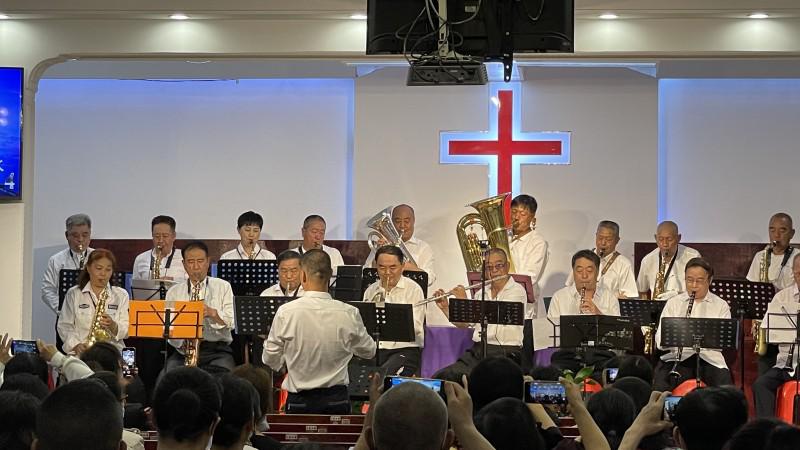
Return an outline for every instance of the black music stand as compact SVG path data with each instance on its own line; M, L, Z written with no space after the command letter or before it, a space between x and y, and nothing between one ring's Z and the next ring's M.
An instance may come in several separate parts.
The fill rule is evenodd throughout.
M762 324L766 331L768 343L777 344L792 344L791 350L788 361L789 367L793 369L800 361L793 361L794 354L796 349L800 348L800 310L800 304L796 303L789 304L772 304L769 309L766 315L766 323ZM795 392L793 397L792 418L792 423L796 425L800 424L800 370L794 370ZM780 312L771 312L779 308Z
M732 278L714 278L709 289L728 303L733 316L739 320L741 329L745 330L744 319L761 320L766 313L768 305L774 296L776 289L772 283L752 282L744 279ZM741 387L744 392L745 355L744 332L739 336L739 364Z
M738 319L702 318L664 317L661 321L661 347L675 347L679 348L690 347L694 350L696 357L696 377L697 387L700 387L700 350L705 349L723 350L738 347L740 330Z
M579 360L590 349L596 349L609 350L613 349L629 351L633 349L634 324L630 318L617 316L593 315L561 315L560 320L560 348L564 349L569 348L575 349Z
M217 265L217 277L230 282L234 296L256 296L260 295L262 291L279 282L278 271L278 263L274 260L220 260Z
M481 359L485 357L487 350L487 330L489 324L499 325L524 326L525 311L523 303L518 302L483 300L449 299L449 318L451 322L476 323L480 324L481 345L482 349Z
M251 355L253 351L254 336L266 336L269 332L272 322L279 307L284 304L296 298L288 296L265 297L259 296L234 296L234 314L235 330L236 336L241 336L244 340L245 352L245 356Z
M653 331L650 337L650 348L655 350L655 334L661 313L667 301L655 300L631 299L619 299L621 315L629 318L634 325L640 327L651 327Z
M177 283L175 281L167 280L139 279L134 279L131 283L132 298L138 300L165 300L167 291Z
M331 291L332 297L341 301L352 302L361 301L363 297L362 284L362 277L361 266L355 265L345 265L343 266L338 266L336 272L336 276L331 286Z
M66 294L69 289L78 284L78 280L81 270L73 269L62 269L59 271L58 290L58 311L61 311ZM112 274L111 285L125 288L126 273L118 271ZM58 350L63 352L63 343L57 330L57 323L56 326L56 345Z
M419 285L423 292L423 298L427 297L428 287L428 273L421 270L420 271L404 270L402 275L414 281ZM368 287L379 279L378 273L376 268L364 267L362 271L362 278L361 291L362 299L364 293Z
M365 327L375 341L378 348L381 340L401 342L414 342L416 338L414 326L413 305L403 304L385 303L383 307L377 307L377 303L360 301L358 302L346 302L358 309ZM380 366L379 347L375 355L375 366Z

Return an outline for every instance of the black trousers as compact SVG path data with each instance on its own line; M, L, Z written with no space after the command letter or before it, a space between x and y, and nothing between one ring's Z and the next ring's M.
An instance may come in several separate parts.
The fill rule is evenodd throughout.
M440 370L453 371L458 373L468 375L471 371L482 359L482 347L480 342L475 342L473 346L462 354L456 362ZM507 346L493 345L489 344L487 347L487 356L492 357L506 357L512 360L518 364L520 363L520 347L512 346Z
M756 416L759 418L767 418L775 416L777 390L782 384L791 379L788 369L779 369L773 367L758 377L752 386L753 397L754 396Z
M421 349L418 347L407 347L396 349L383 349L379 350L379 358L381 363L381 367L386 369L386 375L411 377L420 375L421 360Z
M532 319L525 319L523 327L523 340L520 358L520 364L524 374L529 374L534 366L534 356L533 333Z
M698 357L696 354L677 364L675 371L681 375L677 380L673 377L669 377L674 363L673 361L667 362L659 361L654 372L654 390L659 391L671 390L684 381L697 378L696 369L696 361ZM729 369L724 369L718 368L701 359L699 366L700 372L699 377L707 386L720 386L734 384Z
M779 349L778 345L774 344L767 344L767 352L764 356L759 355L758 360L758 372L759 376L764 374L768 371L775 366L778 353L779 353Z
M288 394L286 406L286 412L289 414L309 414L346 415L351 413L348 390L346 386L341 385L325 388L321 388L297 392Z

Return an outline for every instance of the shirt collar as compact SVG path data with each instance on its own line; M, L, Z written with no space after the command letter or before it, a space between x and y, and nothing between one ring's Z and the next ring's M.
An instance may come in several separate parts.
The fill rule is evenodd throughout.
M332 297L329 292L311 291L304 291L304 293L302 297L310 297L319 299L323 299L332 300Z
M240 241L237 247L237 249L242 256L246 257L250 256L245 252L245 250L243 246ZM254 246L254 251L257 255L261 250L260 245L256 242Z
M419 240L415 235L411 235L413 236L407 241L404 241L404 244L417 245L419 244Z

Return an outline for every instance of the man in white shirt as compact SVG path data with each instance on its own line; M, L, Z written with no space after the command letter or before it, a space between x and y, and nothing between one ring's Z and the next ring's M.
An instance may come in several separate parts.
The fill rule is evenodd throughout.
M487 251L486 273L485 280L494 280L485 287L483 293L478 292L472 297L479 299L483 297L485 301L497 301L527 303L527 294L523 286L516 282L509 274L509 265L505 251L499 248L493 248ZM486 331L487 345L487 357L506 356L519 364L523 338L523 327L516 325L505 325L489 324ZM459 327L473 327L473 347L468 350L453 364L447 368L460 373L468 374L482 360L481 328L480 323L453 323ZM443 296L435 303L449 319L449 302L444 291L440 289L434 293L434 297ZM468 299L469 295L464 287L460 285L451 290L452 296L457 299Z
M348 364L354 355L366 359L374 358L377 345L369 335L356 308L343 302L333 300L328 291L329 282L332 275L330 258L324 251L313 249L306 252L301 259L301 283L305 292L303 296L278 308L265 344L262 359L265 364L277 371L286 365L287 375L281 386L289 392L286 411L291 414L350 414L350 406L347 388L349 383Z
M561 315L596 315L619 316L620 312L619 302L614 292L605 289L598 281L599 256L590 250L580 250L572 256L572 268L573 286L567 286L555 292L551 300L547 315L548 320L553 324L555 328L560 328ZM567 369L575 371L580 369L582 365L578 360L576 352L572 350L559 350L552 356L552 365L562 370ZM600 349L588 349L582 359L586 365L593 365L597 368L603 367L605 363L615 355L611 351ZM561 336L561 331L557 330L555 334Z
M240 242L236 248L221 255L220 260L276 260L275 254L259 245L260 236L263 226L263 219L261 215L252 211L247 211L239 216L237 223L237 231L240 237Z
M541 299L541 290L539 284L545 269L548 258L548 244L540 234L535 230L536 219L535 215L538 209L538 204L534 197L522 193L513 199L511 205L511 213L513 237L510 243L511 260L515 268L515 273L527 275L531 277L534 299L534 303L526 303L526 309L525 324L523 330L523 346L521 354L521 366L526 374L533 366L533 332L532 319L545 316L546 312L544 303Z
M413 306L424 299L424 295L419 285L414 281L402 275L404 264L404 256L400 249L393 245L385 245L377 249L376 258L379 279L368 287L364 294L364 301L375 301L379 307L384 307L384 303L403 304L412 305L415 338L413 342L379 341L379 358L382 367L387 370L387 374L403 376L420 376L421 351L424 344L424 326L425 310L422 306Z
M299 247L293 249L301 255L312 249L320 249L329 255L332 266L333 275L336 275L338 267L345 264L341 255L338 249L324 245L325 234L326 230L326 223L323 217L319 215L310 215L305 218L301 232L303 241Z
M768 231L770 244L764 249L756 253L752 261L747 276L748 281L763 281L772 283L778 291L794 285L793 272L789 266L792 257L798 253L789 245L795 233L792 217L785 213L776 213L770 218ZM760 280L761 267L764 261L765 252L769 255L767 259L767 280Z
M689 260L685 267L685 280L687 292L676 295L670 298L665 305L659 320L659 326L655 336L657 348L669 351L662 356L655 369L654 376L654 390L663 391L670 390L684 381L696 378L697 356L692 348L686 347L680 349L663 347L661 340L661 323L665 317L686 318L688 311L691 318L714 318L727 319L731 318L729 304L708 290L713 279L713 269L707 261L700 257ZM700 371L699 378L709 386L718 386L732 384L732 378L722 353L718 350L700 350ZM690 300L692 292L695 296L693 302ZM679 377L670 374L678 373Z
M164 215L160 215L153 218L151 222L151 232L153 243L153 249L143 252L134 259L132 279L154 279L154 275L158 275L158 279L180 281L186 280L187 276L183 264L182 254L180 249L175 248L174 244L176 237L176 222L174 218Z
M638 292L636 281L631 262L628 258L618 252L616 248L620 240L619 225L612 221L604 220L599 223L596 232L596 246L594 251L600 256L599 282L605 290L615 294L619 298L637 298ZM566 286L574 286L574 277L567 277Z
M648 298L666 300L686 291L684 276L684 269L688 261L701 256L697 250L680 245L681 236L677 224L671 221L664 221L658 225L655 236L658 247L646 255L642 260L637 282L640 298ZM660 281L663 278L663 287Z
M179 283L170 288L166 295L167 304L176 301L191 301L194 292L198 293L199 300L204 302L203 336L198 349L198 367L217 366L232 370L235 365L230 344L232 340L231 332L234 327L233 295L231 285L224 280L207 276L210 263L207 245L200 241L193 241L183 247L183 264L188 276L187 280ZM169 343L178 350L168 358L165 371L185 364L185 343L183 339L170 339Z
M426 242L414 236L415 228L415 213L412 207L404 203L393 208L392 213L392 220L393 224L399 233L404 245L414 260L405 262L404 270L420 270L425 271L428 275L428 286L432 286L436 279L436 274L434 270L434 255L431 246ZM365 262L365 267L370 267L374 266L376 249L373 249Z
M301 258L300 254L293 250L285 250L279 254L277 258L279 282L262 291L260 295L267 297L282 297L286 296L293 297L302 296L304 293L301 283L301 269L300 264Z
M58 291L60 272L63 269L81 270L93 249L89 247L91 239L91 218L85 214L76 214L67 218L65 236L67 240L68 247L52 256L49 260L42 282L42 300L54 313L58 314L60 305Z
M779 386L793 378L793 372L797 369L800 362L800 349L791 344L780 344L775 365L759 376L752 387L755 404L756 415L760 418L767 417L773 417L775 413L776 394ZM793 284L777 293L771 302L769 312L780 313L785 312L791 314L796 313L796 306L793 310L790 304L800 303L800 254L796 254L792 261ZM766 327L768 318L766 313L762 321L762 326ZM780 309L781 304L784 308Z

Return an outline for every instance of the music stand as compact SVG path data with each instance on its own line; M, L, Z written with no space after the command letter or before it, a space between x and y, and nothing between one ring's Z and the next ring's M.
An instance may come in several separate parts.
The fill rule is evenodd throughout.
M451 322L476 323L480 324L482 351L481 359L487 354L487 330L489 324L515 326L523 326L525 316L524 303L516 302L490 300L449 299L449 318Z
M724 300L729 303L733 316L739 320L741 329L745 330L744 319L761 320L766 313L768 305L776 293L775 286L771 283L756 282L735 278L714 278L711 283L710 290ZM740 334L739 351L739 366L741 386L744 391L745 356L744 331Z
M633 350L634 322L628 317L597 315L561 315L560 320L560 348L575 348L584 353L590 348L616 349L628 351Z
M270 297L252 296L234 296L235 330L239 335L267 335L279 307L296 298L287 296Z
M365 327L376 343L378 350L380 341L414 342L416 338L414 326L413 305L407 304L385 303L383 307L379 307L375 302L346 302L358 309ZM375 365L380 366L379 350L375 353Z
M761 326L765 327L767 336L767 342L774 344L792 344L791 350L787 361L790 369L794 369L795 365L800 361L793 361L793 359L796 349L800 348L800 314L800 303L794 302L789 303L771 303L766 314L766 322ZM792 406L792 423L796 425L800 424L800 408L798 408L800 401L800 370L794 370L795 392Z
M427 297L428 285L428 273L423 271L404 270L402 275L414 281L419 285L423 292L423 298ZM379 279L378 273L376 268L364 267L362 271L362 278L361 291L362 299L364 293L368 287Z
M361 266L355 265L345 265L337 267L335 279L331 286L331 293L333 298L347 302L352 302L361 301L363 297L363 291L361 290L362 282L362 275Z
M536 299L534 293L532 280L530 276L522 274L509 274L515 281L523 286L527 295L527 303L535 303ZM480 272L472 272L467 272L468 283L471 286L478 284L479 286L482 281ZM472 289L473 296L481 289L477 287Z
M134 337L156 339L164 339L164 350L165 368L167 357L167 347L169 339L197 339L203 337L204 308L204 301L162 301L132 300L129 307L129 336Z
M700 363L700 349L708 349L721 350L738 347L740 329L738 319L702 318L665 317L661 321L661 347L675 347L679 348L690 347L694 350L696 357L696 374L697 387L700 387L699 367Z
M651 349L655 349L655 334L661 313L667 301L655 300L631 299L620 299L619 303L622 316L630 318L632 323L636 326L643 327L651 327L652 331L649 344Z
M136 279L135 279L131 280L131 287L132 297L143 300L164 300L166 297L166 292L177 282L169 280Z
M219 260L217 270L218 277L229 282L231 285L234 296L258 296L262 291L278 282L278 263L274 260Z

